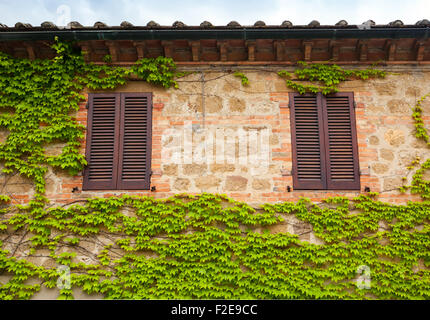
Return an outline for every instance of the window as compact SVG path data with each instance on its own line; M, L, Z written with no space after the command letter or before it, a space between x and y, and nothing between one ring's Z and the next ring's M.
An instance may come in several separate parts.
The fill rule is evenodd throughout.
M84 170L83 190L99 190L150 189L151 160L151 135L152 123L151 119L152 103L152 95L148 93L106 93L101 94L89 94L86 157L89 165Z
M360 190L358 155L353 93L338 93L324 97L321 93L301 95L297 93L290 93L292 150L293 162L292 171L294 188L306 190Z

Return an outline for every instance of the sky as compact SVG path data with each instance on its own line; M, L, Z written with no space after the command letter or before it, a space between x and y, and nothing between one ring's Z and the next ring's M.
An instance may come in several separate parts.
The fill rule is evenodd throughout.
M186 24L195 26L206 20L215 25L225 25L234 19L242 25L252 25L258 20L262 20L268 25L279 25L287 19L296 25L308 24L311 20L317 20L324 25L333 25L343 18L350 24L360 24L370 19L379 24L386 24L397 19L401 20L406 24L414 24L419 20L430 19L430 0L281 0L179 0L84 0L63 1L53 0L0 0L0 22L9 26L14 26L17 21L39 26L43 21L50 21L60 26L64 26L71 21L77 21L86 26L92 26L96 21L101 21L111 26L117 26L124 20L128 21L135 25L145 26L151 19L163 25L169 26L178 20Z

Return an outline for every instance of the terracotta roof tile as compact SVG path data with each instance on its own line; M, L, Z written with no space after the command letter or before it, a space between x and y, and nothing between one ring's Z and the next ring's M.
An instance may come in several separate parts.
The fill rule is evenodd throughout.
M131 23L127 21L123 21L119 26L110 26L103 22L98 21L92 26L84 26L77 21L73 21L67 24L67 26L57 26L53 23L48 21L43 22L40 27L21 22L17 22L14 27L10 27L4 24L0 23L0 28L4 31L11 29L29 30L34 29L52 29L56 28L61 29L136 29L154 28L167 29L173 29L181 28L190 29L215 28L219 29L224 28L237 28L241 27L246 28L296 28L300 29L313 28L336 29L341 28L356 28L363 29L375 27L380 28L400 27L404 28L417 27L430 27L430 21L426 19L417 21L414 25L406 25L400 20L395 20L387 24L377 25L373 20L369 20L358 25L351 25L345 20L341 20L334 25L321 25L319 21L313 19L308 25L295 25L291 22L287 20L283 21L280 25L268 25L263 21L259 20L250 26L242 26L238 21L231 21L225 26L215 26L211 23L207 21L203 21L199 26L189 26L180 21L176 21L170 26L163 26L153 21L148 22L146 26L135 26Z

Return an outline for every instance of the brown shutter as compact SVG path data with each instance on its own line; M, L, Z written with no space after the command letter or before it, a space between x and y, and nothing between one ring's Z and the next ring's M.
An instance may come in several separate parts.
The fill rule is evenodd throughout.
M85 168L83 186L84 190L98 190L116 189L117 168L119 147L118 145L119 129L118 123L120 114L119 99L119 94L89 94L89 102L86 151L86 158L89 165Z
M321 95L301 95L297 93L290 93L291 113L290 117L292 142L293 160L293 184L295 189L309 189L313 190L322 189L326 189L326 185L325 158L324 154L325 150L325 144L322 125L322 108Z
M121 156L119 160L119 172L117 189L150 189L151 160L151 135L152 123L151 118L152 112L151 108L152 104L152 98L151 94L135 93L123 93L121 96L121 129L120 148L119 152Z
M324 128L325 133L325 144L327 147L326 157L327 173L327 189L334 190L360 190L359 168L355 118L353 93L338 93L324 98L323 102Z

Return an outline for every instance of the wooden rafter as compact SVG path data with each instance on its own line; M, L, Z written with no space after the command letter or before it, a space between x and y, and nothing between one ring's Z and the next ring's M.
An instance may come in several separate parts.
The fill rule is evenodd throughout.
M109 53L111 57L111 61L114 62L118 62L119 60L119 53L118 44L114 41L106 41L105 43L109 50Z
M138 60L143 59L145 56L145 41L134 41L133 44L134 45L136 49L137 55Z
M313 44L313 41L303 41L304 61L311 61L311 56Z
M200 47L201 49L200 41L190 41L190 43L192 54L192 58L194 62L196 62L200 61Z
M279 61L284 61L285 59L285 48L286 46L285 41L281 40L277 40L275 41L274 42L275 52L276 60Z
M366 40L359 40L357 46L359 61L367 61L368 59L368 41Z

